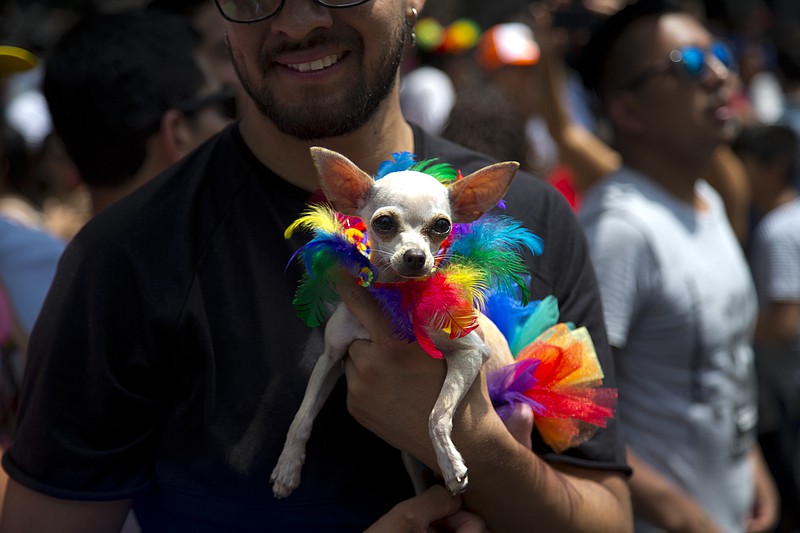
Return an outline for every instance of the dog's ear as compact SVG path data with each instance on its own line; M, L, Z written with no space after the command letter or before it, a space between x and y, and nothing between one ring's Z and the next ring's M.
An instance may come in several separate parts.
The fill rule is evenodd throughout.
M485 212L497 204L505 194L509 187L519 166L517 162L505 162L487 166L452 184L448 187L448 191L454 222L465 223L472 222L478 218Z
M365 203L369 192L374 184L374 180L347 158L337 152L319 147L313 147L309 149L319 175L323 192L336 210L345 215L356 216L358 211Z

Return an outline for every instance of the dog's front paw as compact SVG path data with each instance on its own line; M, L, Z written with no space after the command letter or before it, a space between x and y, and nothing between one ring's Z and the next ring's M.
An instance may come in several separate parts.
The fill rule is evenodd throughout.
M304 459L303 455L297 456L295 455L290 457L283 453L280 458L270 477L270 481L273 485L273 493L276 498L283 498L287 497L299 486L300 482L301 472Z
M467 467L462 461L458 460L450 464L449 468L443 470L442 474L447 487L454 496L462 493L466 490L468 483Z

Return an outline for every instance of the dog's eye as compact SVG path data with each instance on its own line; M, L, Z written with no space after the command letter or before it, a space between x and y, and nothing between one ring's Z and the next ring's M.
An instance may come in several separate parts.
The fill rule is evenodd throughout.
M435 221L432 226L432 230L436 233L441 235L445 235L449 233L451 228L451 224L449 220L445 218L440 218Z
M390 232L394 229L394 221L389 215L383 215L376 218L372 221L372 227L379 232L385 233Z

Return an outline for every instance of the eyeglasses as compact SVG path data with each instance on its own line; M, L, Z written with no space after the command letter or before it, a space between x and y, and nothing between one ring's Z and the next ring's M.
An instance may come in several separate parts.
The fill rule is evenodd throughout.
M231 86L226 86L216 92L187 99L173 106L172 107L187 116L191 116L196 114L200 111L209 107L218 106L221 114L227 118L236 118L235 98L236 94L235 90Z
M680 77L694 84L701 84L708 80L711 72L709 61L712 56L715 61L720 63L729 71L735 71L737 67L732 51L727 45L721 42L714 42L708 50L695 46L687 46L671 51L668 59L645 70L623 85L618 88L622 90L632 90L640 86L652 77L672 70Z
M277 15L285 5L286 0L215 0L215 3L223 17L232 22L239 23L252 23L261 21ZM365 3L370 0L312 0L318 5L329 8L345 8L357 6Z

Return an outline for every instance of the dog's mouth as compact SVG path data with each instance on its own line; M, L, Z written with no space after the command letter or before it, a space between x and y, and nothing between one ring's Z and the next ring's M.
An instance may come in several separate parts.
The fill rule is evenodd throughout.
M434 270L426 268L416 269L411 269L399 267L397 269L393 264L390 267L384 270L385 276L380 276L382 277L381 281L402 281L423 280L430 277L434 274ZM391 280L386 278L393 278Z
M427 272L422 274L416 275L408 275L398 274L398 276L404 280L412 281L413 280L422 280L426 279L432 275L434 273L430 272Z

